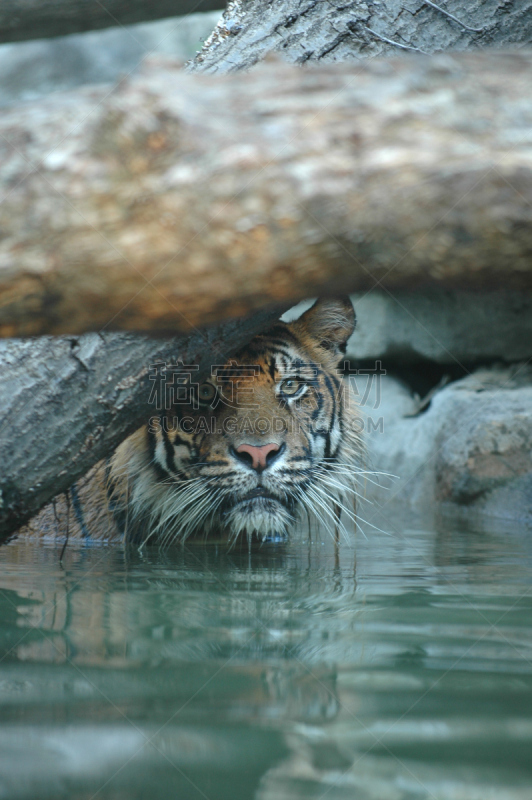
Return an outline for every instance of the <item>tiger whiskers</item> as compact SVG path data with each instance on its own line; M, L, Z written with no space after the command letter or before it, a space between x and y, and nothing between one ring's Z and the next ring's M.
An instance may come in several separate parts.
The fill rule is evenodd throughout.
M312 538L312 519L313 517L319 521L323 527L331 536L334 540L336 537L336 528L345 526L336 518L334 518L335 527L333 531L327 522L316 508L316 503L311 503L309 495L301 492L298 499L302 506L306 512L307 516L309 537ZM347 532L344 527L344 534L347 536ZM330 512L328 516L332 516ZM321 501L320 506L322 507Z
M178 521L181 527L179 534L180 543L183 545L190 535L198 531L202 526L208 522L210 517L211 526L217 511L224 498L224 492L219 489L215 489L214 493L205 496L199 505L194 509L190 509L186 518Z
M154 505L146 522L148 530L146 536L140 545L141 549L153 535L161 535L160 545L163 549L169 544L172 537L176 535L176 531L178 527L186 531L186 535L179 537L184 541L192 531L191 521L200 519L200 513L206 507L209 511L207 503L212 500L213 494L211 487L213 479L206 479L199 477L175 485L174 491L170 491L159 503ZM138 497L139 510L143 507Z
M366 539L367 537L360 523L364 524L381 533L389 535L377 526L362 517L357 509L359 501L364 501L372 505L371 501L359 492L358 483L361 478L367 480L369 475L378 476L395 477L385 473L361 469L356 463L336 462L330 462L312 468L312 481L306 488L306 495L314 500L311 509L313 515L323 523L325 528L330 532L321 512L325 512L328 517L335 520L336 530L340 530L347 539L347 531L341 520L341 513L345 514ZM344 494L352 495L354 510L352 511L346 506ZM299 498L303 505L307 506L305 494L301 493ZM381 485L370 479L370 482L378 486Z
M163 521L163 528L169 526L161 542L162 547L168 546L177 540L182 544L195 532L200 528L204 521L209 515L214 516L224 494L219 489L211 490L210 484L204 484L190 497L186 501L179 509L179 513L169 514ZM170 520L171 524L167 525Z

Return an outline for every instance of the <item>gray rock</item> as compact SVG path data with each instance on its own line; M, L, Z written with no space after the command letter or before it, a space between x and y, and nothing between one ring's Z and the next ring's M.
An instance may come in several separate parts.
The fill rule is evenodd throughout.
M499 368L480 370L465 379L454 382L437 393L426 411L414 417L416 403L403 384L388 375L381 378L382 404L375 410L376 390L368 399L364 411L366 415L373 416L373 425L365 426L371 469L397 476L394 480L381 475L379 481L385 490L369 485L368 494L384 505L397 499L425 511L437 505L447 506L468 516L488 516L532 523L532 369L517 365L511 368ZM375 413L382 419L381 426L375 425Z
M149 55L170 55L185 61L193 57L204 39L208 37L220 17L221 12L216 12L190 15L124 27L109 28L105 30L12 44L0 44L0 107L34 100L54 91L70 89L83 84L113 83L123 74L127 74L135 70L142 59Z
M391 293L375 290L368 293L351 295L357 316L357 328L347 345L347 357L352 359L373 360L405 364L427 359L443 364L456 365L468 365L496 360L515 362L532 357L532 294L504 291L478 293L458 291L432 290ZM314 302L308 299L291 309L282 319L294 319Z
M357 330L348 343L348 354L351 358L366 359L388 359L405 363L425 358L444 364L471 364L496 359L511 363L532 357L532 295L504 291L476 293L468 292L432 290L428 291L390 293L378 291L352 296L358 319Z

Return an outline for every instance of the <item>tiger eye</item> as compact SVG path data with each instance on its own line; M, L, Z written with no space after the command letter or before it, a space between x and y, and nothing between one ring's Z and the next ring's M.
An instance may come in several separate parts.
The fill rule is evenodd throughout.
M200 403L205 404L210 404L214 399L216 395L216 388L212 384L208 383L203 383L199 388L199 399Z
M302 381L295 379L286 379L280 384L280 388L283 393L288 396L295 395L300 389L302 385Z

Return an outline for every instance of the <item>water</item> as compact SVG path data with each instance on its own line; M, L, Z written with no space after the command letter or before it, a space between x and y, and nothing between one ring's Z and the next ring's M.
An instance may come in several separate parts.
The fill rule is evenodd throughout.
M0 799L130 800L148 798L295 800L531 800L532 789L532 531L509 529L479 532L444 524L433 528L394 516L389 521L390 536L368 531L367 541L360 534L336 548L326 535L311 544L301 532L286 546L272 546L251 553L198 545L166 552L92 548L67 550L61 565L58 548L16 543L0 548Z

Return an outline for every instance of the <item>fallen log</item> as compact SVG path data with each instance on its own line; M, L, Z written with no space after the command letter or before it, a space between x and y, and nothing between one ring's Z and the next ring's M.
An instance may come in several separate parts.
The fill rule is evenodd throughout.
M523 289L532 287L530 207L532 203L532 54L524 53L465 53L299 69L274 62L254 71L215 78L183 74L174 62L158 61L108 95L104 89L85 90L6 112L0 122L0 181L4 191L0 211L0 335L75 334L101 328L174 333L319 293L435 286L477 290L500 287Z
M104 4L96 0L2 0L0 7L0 42L11 42L52 37L106 28L119 25L127 25L193 13L218 10L224 8L224 0L140 0L105 0Z
M54 496L64 491L96 462L107 455L156 410L150 399L154 371L150 366L163 363L199 366L192 379L200 381L210 373L211 364L224 363L224 359L277 317L278 312L261 312L252 319L230 322L202 332L160 341L141 336L122 333L88 334L78 338L40 338L26 341L14 340L0 342L0 405L3 413L0 427L0 541L6 538Z

